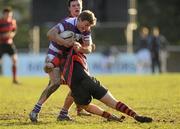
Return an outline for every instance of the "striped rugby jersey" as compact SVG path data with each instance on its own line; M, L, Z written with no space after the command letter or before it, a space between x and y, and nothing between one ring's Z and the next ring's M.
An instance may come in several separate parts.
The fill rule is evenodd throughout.
M77 17L72 18L70 17L68 18L67 18L61 21L61 22L54 26L58 29L59 33L63 32L69 30L67 31L71 31L73 32L77 35L79 36L77 37L81 37L77 42L81 43L82 45L83 41L90 41L91 44L92 42L91 32L84 32L82 33L78 30L76 24L77 26ZM62 53L62 51L65 52L69 52L70 48L67 48L61 45L60 45L53 41L50 41L49 49L48 52L48 56L57 56L57 55Z
M0 35L2 35L6 33L16 31L17 28L16 21L15 19L6 20L4 19L0 19ZM1 36L3 37L0 36L0 43L12 43L13 41L12 37L5 37Z

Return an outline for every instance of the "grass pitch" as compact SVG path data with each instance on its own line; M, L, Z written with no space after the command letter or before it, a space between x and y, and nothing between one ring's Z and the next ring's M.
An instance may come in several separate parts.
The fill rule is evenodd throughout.
M71 106L70 114L75 120L72 122L57 122L56 119L60 109L62 107L65 97L68 92L68 87L64 85L59 88L49 99L44 105L40 113L39 122L36 124L31 123L28 117L29 112L31 111L34 105L37 101L40 95L48 82L48 77L23 77L19 78L22 84L23 85L18 86L11 83L11 77L0 77L0 129L95 129L93 128L100 129L180 129L180 74L163 74L161 75L115 75L97 76L98 79L110 90L114 97L120 100L125 103L131 107L137 112L143 115L151 116L155 120L151 123L143 124L135 122L132 118L126 117L125 121L121 123L115 122L108 122L104 119L100 117L95 115L88 117L83 116L83 117L76 116L75 105ZM106 110L112 112L117 115L121 113L116 111L109 108L103 104L93 99L93 103L95 103Z

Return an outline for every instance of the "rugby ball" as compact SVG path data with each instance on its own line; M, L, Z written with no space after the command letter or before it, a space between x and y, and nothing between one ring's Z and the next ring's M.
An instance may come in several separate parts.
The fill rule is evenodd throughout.
M64 39L68 39L73 38L75 37L75 33L71 31L64 31L60 33L60 37Z

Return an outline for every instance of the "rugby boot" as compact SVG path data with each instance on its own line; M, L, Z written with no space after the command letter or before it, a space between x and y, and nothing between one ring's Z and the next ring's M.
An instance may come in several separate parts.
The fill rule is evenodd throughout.
M136 121L143 123L149 123L153 121L153 119L149 117L136 115L134 118Z
M16 80L13 80L12 83L16 85L21 85L21 83Z
M38 113L37 113L33 111L31 111L29 115L30 120L33 122L38 122Z
M61 114L57 117L57 121L73 121L73 120L70 116Z

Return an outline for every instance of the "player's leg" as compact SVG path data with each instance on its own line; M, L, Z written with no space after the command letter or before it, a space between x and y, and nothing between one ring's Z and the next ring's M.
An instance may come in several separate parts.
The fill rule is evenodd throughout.
M46 101L52 93L53 93L57 90L60 85L60 72L59 68L55 67L57 68L53 68L51 72L50 71L49 76L50 80L48 85L43 91L38 101L35 105L33 109L30 114L30 118L32 122L37 122L38 117L38 113L40 112L42 106Z
M80 116L91 116L91 114L89 113L80 106L78 105L76 105L77 115Z
M140 122L151 122L152 120L152 118L141 116L140 116L134 111L125 104L115 99L109 91L100 84L100 81L96 80L96 78L92 77L87 77L81 82L82 86L80 87L84 88L83 91L87 95L89 94L93 96L93 98L100 100L102 102L108 106L121 112L126 114L127 115L132 117L136 120Z
M144 122L152 122L152 118L144 116L142 116L138 115L135 111L122 102L115 99L110 92L107 92L106 95L105 95L99 100L108 106L121 112L129 116L134 118L135 120L143 123Z
M13 82L14 84L18 84L17 77L17 54L13 54L11 57L12 61L12 70Z
M2 61L3 51L3 47L1 43L0 44L0 76L2 73Z
M90 77L89 76L83 77L83 75L78 75L80 76L84 78L81 82L76 80L78 78L73 78L72 81L71 89L73 98L74 98L74 102L81 107L87 111L94 114L107 118L109 120L121 121L121 118L118 117L107 112L106 112L102 109L96 105L92 104L90 104L90 103L92 99L91 95L92 89L90 88L95 88L92 85L92 81ZM102 92L103 94L104 95L107 91L105 88ZM79 73L84 71L79 70L81 71L79 72L74 72L74 76L75 75Z
M0 52L0 76L2 73L2 54Z
M157 56L157 66L160 74L162 71L161 62L159 53Z
M152 58L151 63L151 69L152 73L155 73L155 64L156 66L155 58L154 57L150 57Z
M103 110L103 109L98 106L94 104L91 103L85 106L80 106L83 108L87 111L91 113L105 118L109 121L117 121L122 122L125 117L123 116L119 117L108 112Z
M6 49L7 53L11 56L12 64L12 69L11 67L12 72L13 82L15 84L19 84L19 82L17 80L17 58L18 60L17 54L17 50L14 44L6 44Z
M82 108L86 110L87 112L100 116L105 118L109 121L118 121L123 122L121 121L125 118L124 116L120 117L117 116L105 111L101 108L98 106L91 103L90 103L92 99L91 96L87 90L89 89L87 85L84 88L84 85L82 85L78 87L77 88L74 84L73 86L72 90L72 94L74 98L74 102ZM86 87L88 88L85 88Z
M67 120L71 120L73 119L68 116L68 112L70 108L73 103L74 100L72 96L71 97L71 92L69 92L66 97L64 103L64 104L61 110L60 111L60 112L57 118L58 121Z
M59 88L60 84L60 72L59 67L58 69L57 67L53 69L52 72L49 73L50 80L48 85L44 90L41 95L38 101L38 103L42 105L49 97L52 93L53 93Z
M0 76L2 73L2 57L4 53L4 44L2 43L0 43Z
M71 96L71 92L70 90L66 97L64 103L64 104L61 110L57 119L58 120L60 121L65 120L73 120L68 116L68 112L70 108L74 101L73 97ZM77 115L79 115L79 116L81 115L88 116L92 115L84 110L83 109L81 106L76 105L77 107L76 106L77 110Z

